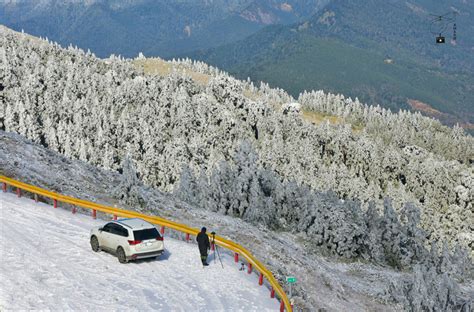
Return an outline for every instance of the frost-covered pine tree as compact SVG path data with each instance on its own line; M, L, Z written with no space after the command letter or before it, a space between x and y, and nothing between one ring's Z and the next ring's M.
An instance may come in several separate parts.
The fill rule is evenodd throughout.
M141 182L164 191L171 191L179 186L183 165L187 164L197 174L205 173L210 180L208 201L199 200L203 207L242 217L249 211L257 217L265 214L251 205L272 211L276 215L268 223L278 227L295 219L294 214L286 213L283 204L289 202L280 190L265 196L265 201L254 194L265 194L260 175L246 171L236 171L235 151L244 141L254 150L256 167L276 173L280 179L308 187L312 191L333 191L339 198L360 201L363 210L372 199L380 208L385 197L392 197L394 211L400 212L406 202L412 202L421 210L420 221L432 239L447 239L451 246L473 244L468 220L472 220L472 156L474 152L474 140L459 128L450 129L431 119L407 112L392 112L376 107L370 107L358 101L320 91L303 92L296 100L282 90L271 88L266 82L256 86L246 81L239 81L216 68L188 60L170 62L177 70L166 76L146 76L132 62L115 56L101 61L89 53L73 48L66 49L2 28L0 32L0 74L3 87L2 98L5 104L0 106L0 126L2 130L19 133L70 158L77 158L111 170L119 170L126 153L132 157ZM315 216L312 204L302 201L299 230L306 231L306 223L310 224ZM296 102L301 103L301 114L282 114L281 106ZM184 70L210 75L207 84L196 83ZM337 122L314 123L310 117L328 116ZM292 189L276 182L275 190ZM217 177L216 171L228 178ZM220 163L225 165L219 172Z

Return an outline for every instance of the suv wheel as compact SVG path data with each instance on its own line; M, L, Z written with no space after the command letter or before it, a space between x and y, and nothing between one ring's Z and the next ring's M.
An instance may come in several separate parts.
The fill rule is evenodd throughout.
M127 262L125 253L122 247L118 247L117 250L117 256L120 263L125 263Z
M94 252L96 252L100 251L100 248L98 240L96 236L92 236L90 240L91 247Z

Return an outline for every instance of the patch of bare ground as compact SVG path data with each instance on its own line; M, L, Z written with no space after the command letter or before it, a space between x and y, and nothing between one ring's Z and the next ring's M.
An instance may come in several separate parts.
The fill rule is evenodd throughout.
M450 114L442 112L434 108L428 104L420 101L412 99L408 99L408 103L413 110L418 111L424 115L430 117L435 118L439 120L443 123L452 126L456 124L463 128L467 130L474 130L474 124L468 121L460 119L460 118Z
M319 125L323 123L328 122L333 125L335 125L347 123L348 122L344 120L344 118L332 115L325 114L323 113L306 110L302 110L301 117L305 120L310 122L315 125ZM351 124L352 131L355 133L359 133L364 128L364 124Z
M146 75L153 75L166 76L171 74L174 69L184 71L186 75L190 76L195 82L203 86L207 85L210 79L209 75L193 71L181 65L172 63L159 58L148 58L146 59L138 59L133 61L133 64L138 68L143 70Z

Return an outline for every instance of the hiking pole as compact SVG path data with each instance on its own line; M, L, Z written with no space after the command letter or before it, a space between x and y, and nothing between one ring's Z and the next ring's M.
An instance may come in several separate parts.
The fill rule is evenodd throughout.
M215 234L217 233L213 232L210 234L212 234L214 247L215 249L215 253L217 252L218 257L220 261L222 268L224 268L223 265L221 257L219 252L218 247L215 243ZM214 254L214 258L215 260L215 256Z
M215 241L215 232L213 232L211 233L212 237L212 245L214 246L214 250L213 254L214 264L216 261L216 250L215 246L216 248Z
M212 244L214 247L214 254L213 252L214 264L216 261L216 252L215 237L215 232L211 232L212 238Z
M215 245L215 248L217 252L218 256L219 259L221 264L222 268L224 268L223 265L221 257L219 251L217 247L217 245Z

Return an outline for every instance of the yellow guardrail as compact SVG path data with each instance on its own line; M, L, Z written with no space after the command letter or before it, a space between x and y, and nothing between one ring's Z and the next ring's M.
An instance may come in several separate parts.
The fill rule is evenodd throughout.
M131 218L141 218L151 223L160 225L186 234L197 235L200 230L156 216L150 216L136 212L103 205L87 201L56 193L0 175L0 183L4 183L26 191L59 201L80 207L90 209L117 216ZM266 278L284 304L286 311L292 312L292 308L289 300L286 294L278 282L270 271L248 251L240 245L217 235L215 237L215 243L220 246L228 249L243 256L248 262Z

